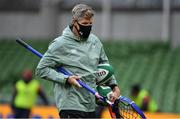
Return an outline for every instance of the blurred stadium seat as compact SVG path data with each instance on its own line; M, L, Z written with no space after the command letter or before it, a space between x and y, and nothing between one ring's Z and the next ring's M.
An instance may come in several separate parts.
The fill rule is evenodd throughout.
M0 11L23 11L36 12L40 10L40 0L33 1L31 0L15 0L17 1L9 0L0 0Z

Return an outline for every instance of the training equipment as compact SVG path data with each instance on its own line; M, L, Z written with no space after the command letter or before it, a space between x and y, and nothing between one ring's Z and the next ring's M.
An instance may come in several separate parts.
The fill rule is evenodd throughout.
M97 86L97 88L96 88L98 93L102 96L108 99L109 94L113 92L112 91L110 87L108 86Z
M123 96L121 96L113 103L108 100L107 99L107 98L102 97L104 96L99 95L99 93L92 89L90 87L79 80L77 80L80 85L87 90L103 101L105 101L109 106L109 110L112 118L129 118L129 119L131 118L136 119L136 117L134 117L134 113L131 112L136 112L135 114L139 115L137 117L137 118L141 118L145 119L146 118L141 110L137 107L135 103L129 99ZM26 43L20 39L15 40L21 45L30 51L34 54L41 58L44 56ZM74 74L70 73L67 71L62 67L58 68L57 70L67 76L72 75ZM121 102L122 102L123 105L119 105L121 106L118 105L122 103L118 103ZM120 108L123 107L122 109Z
M117 119L117 117L125 119L139 119L144 118L142 119L146 118L143 113L134 102L130 100L130 99L123 96L120 96L115 102L113 105L110 113L113 118L114 116L113 112L115 112L115 116ZM96 88L99 94L104 97L108 99L109 98L109 94L113 92L112 91L110 87L108 86L97 86L97 88Z
M118 100L116 100L113 107L113 111L115 112L116 116L116 118L119 112L119 116L120 118L129 119L146 119L145 115L143 113L139 108L134 102L135 101L131 101L129 98L122 96L120 96Z
M96 88L98 93L102 96L108 100L110 99L111 92L112 93L113 93L110 87L108 86L97 86L97 88ZM101 104L105 106L107 106L107 103L103 102L104 101L100 101L96 103L98 104L102 105Z
M114 74L114 70L112 66L109 64L99 64L98 67L97 76L98 74L97 79L96 81L97 85L101 85L109 81L113 74Z

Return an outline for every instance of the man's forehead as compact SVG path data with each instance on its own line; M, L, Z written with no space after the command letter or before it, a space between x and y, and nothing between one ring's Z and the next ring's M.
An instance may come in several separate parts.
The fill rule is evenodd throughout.
M92 22L93 20L93 18L89 18L85 17L80 19L79 18L79 22Z

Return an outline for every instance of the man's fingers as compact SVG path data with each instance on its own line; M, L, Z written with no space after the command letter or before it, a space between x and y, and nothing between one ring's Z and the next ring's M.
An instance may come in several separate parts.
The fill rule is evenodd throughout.
M81 88L79 87L83 87L76 81L77 80L76 78L75 83L75 86Z
M71 78L70 81L71 79L71 84L77 87L83 87L78 83L77 79L78 80L81 78L78 76L73 76L69 78Z
M113 102L118 98L114 92L110 92L107 97L108 97L108 100L112 102Z
M74 76L72 77L76 80L74 80L74 85L77 87L83 87L78 83L77 79L78 80L82 77L78 76Z
M110 101L113 102L114 102L116 98L112 96L111 98L110 96Z
M73 77L77 80L81 78L80 76L75 76Z

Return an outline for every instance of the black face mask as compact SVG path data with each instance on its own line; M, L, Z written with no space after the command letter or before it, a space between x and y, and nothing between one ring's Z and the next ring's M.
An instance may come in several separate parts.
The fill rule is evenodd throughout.
M79 34L81 38L87 39L88 38L91 31L92 25L85 26L80 24L77 22L79 26L79 30L75 27Z

